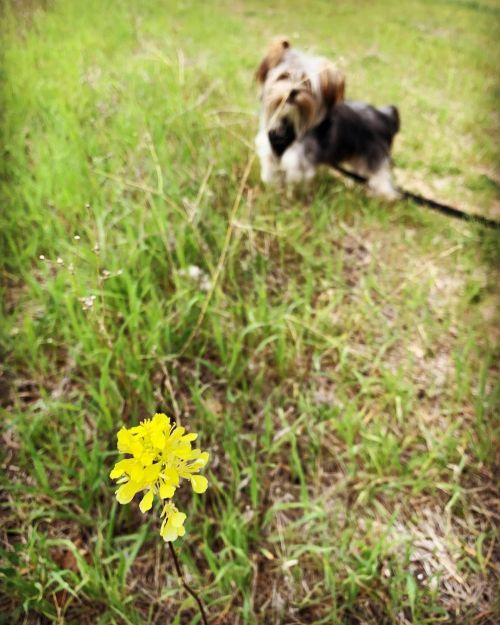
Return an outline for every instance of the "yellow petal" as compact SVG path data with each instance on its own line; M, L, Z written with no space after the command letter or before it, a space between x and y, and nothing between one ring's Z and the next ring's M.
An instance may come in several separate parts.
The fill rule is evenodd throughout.
M150 466L144 468L142 474L142 479L144 483L154 483L158 479L161 469L161 463L157 463Z
M164 528L160 533L163 538L165 542L171 542L175 541L178 536L178 534L177 530L167 523Z
M192 454L191 446L189 444L187 445L182 445L177 448L173 451L173 454L177 457L181 459L185 459L186 460L191 458Z
M174 528L178 528L182 527L184 522L186 518L186 514L181 512L176 511L178 512L173 513L170 519L171 524Z
M194 492L199 493L203 493L207 490L208 486L208 480L204 476L198 475L192 475L190 478L191 482Z
M184 435L181 440L186 443L186 442L190 442L196 440L198 436L198 434L196 433L189 433L191 434Z
M176 486L179 485L179 475L176 469L172 467L166 467L163 472L167 480Z
M118 450L124 453L130 453L135 457L139 457L143 453L144 449L142 444L139 438L132 435L130 431L123 427L117 434L117 444Z
M161 499L169 499L174 496L175 490L176 490L174 485L167 483L162 483L159 489L159 495Z
M118 450L123 453L127 453L129 446L131 437L129 433L125 427L122 427L117 434L117 444Z
M116 463L114 467L110 473L110 479L117 479L126 473L129 473L131 465L134 463L134 459L124 459Z
M163 522L160 530L160 534L165 541L175 541L179 534L179 528L175 527L172 523L171 517L167 519L169 520ZM182 530L182 523L180 527Z
M121 504L126 504L130 502L138 491L141 489L141 486L135 482L129 481L119 487L116 493L116 497L117 501Z
M144 473L144 468L141 462L135 460L130 466L129 473L131 480L132 480L138 483L144 481L143 477Z
M150 489L144 496L141 501L139 505L139 507L142 513L144 513L149 510L151 509L153 502L154 495L152 490Z
M159 427L167 430L168 429L170 428L170 419L163 413L156 413L153 417L152 422L155 427Z
M196 460L196 465L200 467L202 467L206 465L209 459L209 453L207 452L202 452Z
M174 427L174 428L172 432L169 437L169 443L173 443L178 441L183 435L185 431L185 427Z
M159 450L164 448L165 446L166 438L162 430L153 430L151 433L151 441L153 444L155 448L159 449Z
M140 461L144 466L151 465L154 461L156 457L156 454L152 452L143 450L137 457L140 458Z

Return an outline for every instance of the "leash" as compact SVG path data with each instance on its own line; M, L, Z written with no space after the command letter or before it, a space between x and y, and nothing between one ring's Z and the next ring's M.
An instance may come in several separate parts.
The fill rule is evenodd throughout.
M447 216L453 217L470 223L474 223L495 229L500 229L500 221L495 220L479 215L474 215L449 205L413 193L397 187L396 190L401 194L403 198L409 199L418 205L427 207ZM368 179L344 168L337 165L333 167L345 176L361 184L365 184Z

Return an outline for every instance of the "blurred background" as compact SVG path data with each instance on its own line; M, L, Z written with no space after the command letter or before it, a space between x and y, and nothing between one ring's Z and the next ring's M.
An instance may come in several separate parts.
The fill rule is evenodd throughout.
M399 107L403 124L394 149L396 180L408 189L498 219L498 2L457 0L264 2L125 0L4 1L1 6L1 272L0 623L91 625L200 623L194 600L180 590L165 544L158 538L159 515L117 505L108 473L117 459L115 433L161 410L177 418L211 454L208 493L179 501L188 516L186 536L175 544L188 579L203 597L212 624L360 624L497 623L498 549L498 325L499 241L496 232L448 218L405 201L389 206L324 172L308 191L292 196L262 187L253 153L259 106L253 74L272 36L285 32L296 46L334 59L347 73L347 96Z

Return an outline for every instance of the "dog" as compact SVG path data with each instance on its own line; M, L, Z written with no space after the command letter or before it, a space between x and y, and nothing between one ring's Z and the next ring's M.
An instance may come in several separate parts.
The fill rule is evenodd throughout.
M270 45L256 72L256 79L261 88L261 109L259 129L255 142L260 162L262 181L267 184L277 182L281 179L283 172L280 162L282 155L293 141L300 142L307 132L320 123L334 107L344 99L345 81L343 73L331 62L323 57L313 56L292 48L286 37L277 37ZM288 183L294 182L294 171L284 172Z
M367 179L368 189L375 195L391 200L397 199L400 195L392 182L391 151L394 138L400 128L400 116L397 108L391 105L377 108L364 102L354 101L345 101L334 106L321 121L299 138L291 126L283 123L281 133L269 133L269 141L275 157L279 159L279 169L284 173L286 182L301 183L312 179L319 165L337 166L346 165L357 174Z

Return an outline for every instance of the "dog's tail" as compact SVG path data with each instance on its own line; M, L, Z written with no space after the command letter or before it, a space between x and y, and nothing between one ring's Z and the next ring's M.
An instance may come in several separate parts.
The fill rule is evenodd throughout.
M380 107L378 110L382 113L387 116L391 123L391 129L393 136L400 130L400 117L399 112L396 106L392 105L389 105L384 107Z

